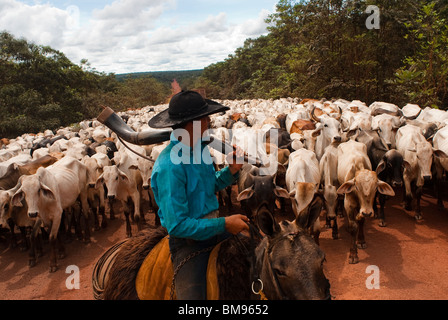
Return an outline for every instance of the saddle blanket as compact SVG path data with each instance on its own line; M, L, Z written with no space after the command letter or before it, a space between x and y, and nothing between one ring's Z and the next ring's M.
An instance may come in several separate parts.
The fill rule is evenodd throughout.
M138 272L135 285L138 296L140 300L170 300L171 286L174 274L169 247L168 236L166 236L152 249L144 261ZM219 249L221 244L219 243L210 254L207 272L207 300L219 300L219 288L216 269L216 265ZM172 299L176 299L175 291Z

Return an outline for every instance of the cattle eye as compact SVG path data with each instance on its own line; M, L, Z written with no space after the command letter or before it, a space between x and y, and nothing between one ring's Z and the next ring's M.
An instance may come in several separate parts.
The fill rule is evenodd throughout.
M118 180L118 176L117 176L115 180Z
M9 204L5 204L4 209L7 211L9 208Z
M324 127L328 127L327 123L326 125L325 123Z

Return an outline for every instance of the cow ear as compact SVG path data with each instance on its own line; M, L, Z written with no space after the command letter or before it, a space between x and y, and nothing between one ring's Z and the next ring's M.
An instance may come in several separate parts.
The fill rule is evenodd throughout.
M291 198L294 198L296 194L296 189L295 188L289 193L289 197Z
M386 164L384 160L381 160L376 169L376 171L377 175L381 173L386 168Z
M307 229L311 227L319 217L323 207L323 202L321 198L319 197L315 197L315 198L307 210L296 218L296 224L304 229Z
M433 149L433 152L435 156L442 158L446 158L448 157L445 152L442 151L437 149Z
M392 187L388 184L387 183L380 180L378 180L378 192L384 195L391 196L391 197L395 196L395 193Z
M274 190L274 194L278 197L283 198L287 198L287 200L290 196L290 195L286 189L276 186L276 188Z
M268 236L272 237L274 234L280 230L280 226L279 225L275 220L271 213L267 211L262 211L255 217L258 226L262 232Z
M339 195L343 195L352 192L355 186L355 182L354 179L349 181L348 181L340 186L337 192Z
M408 161L404 160L403 161L402 165L407 171L411 171L412 169L411 165Z
M129 178L128 177L123 171L119 170L118 169L118 173L121 178L125 181L129 182Z
M319 127L312 132L312 137L315 138L320 135L323 128L321 125L320 127Z
M237 197L237 201L247 200L248 199L252 197L254 193L253 184L252 186L242 191Z
M19 188L13 196L11 200L12 207L13 206L18 207L22 207L22 201L24 197L24 194L21 188Z
M95 183L95 189L98 189L99 188L102 183L103 185L104 179L103 174L101 174L97 179Z
M44 196L54 201L56 198L52 190L44 184L41 184L41 188L40 189L43 195Z

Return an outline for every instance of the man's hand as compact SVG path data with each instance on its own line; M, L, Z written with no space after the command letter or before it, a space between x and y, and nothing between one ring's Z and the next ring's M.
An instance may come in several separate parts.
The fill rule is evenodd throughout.
M225 218L225 227L228 232L234 235L244 231L249 231L249 227L248 222L249 224L249 218L246 216L239 214L235 214L237 215L233 215L226 217Z
M233 146L236 150L237 151L230 152L226 157L226 159L229 164L229 168L232 175L236 174L242 167L244 163L244 151L239 147L235 145Z

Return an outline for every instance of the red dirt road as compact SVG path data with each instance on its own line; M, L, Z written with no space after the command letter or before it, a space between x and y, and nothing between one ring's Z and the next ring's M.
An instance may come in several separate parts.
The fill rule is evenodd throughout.
M387 228L380 228L376 219L367 219L365 226L366 249L359 249L359 263L355 265L348 264L349 241L350 237L346 229L344 219L339 217L340 238L334 241L331 236L331 230L323 229L320 238L320 244L326 255L325 273L330 282L333 299L342 300L448 300L448 211L438 212L435 199L429 194L430 190L427 191L422 200L423 219L420 223L415 221L412 213L404 211L401 204L401 191L397 191L397 196L386 204L386 214ZM55 273L49 274L49 261L48 244L44 248L45 254L34 268L28 268L28 256L26 252L20 252L18 248L10 249L4 239L0 241L0 300L93 300L91 278L94 265L103 252L125 236L124 218L120 217L114 221L110 221L107 229L92 233L92 241L89 245L76 240L66 245L66 258L59 261L59 270ZM72 274L66 273L66 268L73 265L80 269L80 289L67 289L66 280ZM366 273L366 269L371 265L378 266L380 289L367 289L366 282L371 273ZM137 226L132 226L135 233ZM148 220L153 214L148 214ZM322 226L325 220L321 218Z

